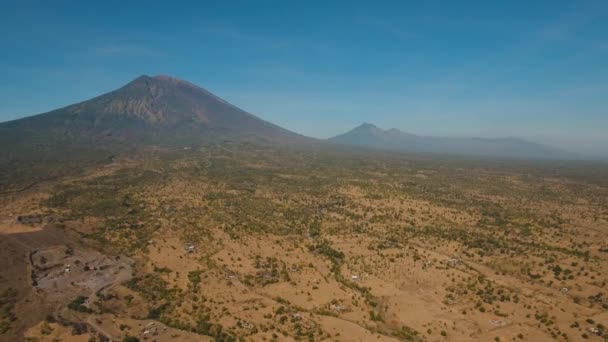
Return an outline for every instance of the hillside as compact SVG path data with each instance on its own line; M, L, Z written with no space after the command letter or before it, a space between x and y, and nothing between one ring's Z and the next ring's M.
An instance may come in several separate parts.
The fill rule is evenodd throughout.
M0 191L18 191L38 182L80 172L85 167L106 164L121 155L133 156L134 152L159 149L181 149L207 143L223 142L269 144L285 146L310 144L314 141L263 120L223 100L204 89L185 81L166 76L141 76L121 88L86 101L48 112L0 124Z
M166 77L141 77L115 92L52 112L0 125L6 163L0 163L0 309L0 341L28 340L41 342L87 340L228 341L543 341L598 340L605 335L607 302L603 275L607 273L608 189L606 164L578 162L444 158L428 154L408 154L323 143L292 133L243 111L190 83ZM353 144L394 150L475 152L504 156L509 149L551 153L552 149L514 139L469 139L427 138L365 124L346 136Z
M150 144L185 144L218 139L252 140L289 142L306 140L306 138L265 121L232 105L202 88L185 81L167 76L141 76L121 88L95 98L46 113L0 124L0 146L42 143L46 144L51 143L109 144L113 143Z
M372 124L365 123L345 133L328 139L332 142L347 145L361 146L373 148L414 152L490 157L497 158L542 159L576 159L577 155L548 146L516 138L464 138L420 136L403 132L397 129L383 130Z

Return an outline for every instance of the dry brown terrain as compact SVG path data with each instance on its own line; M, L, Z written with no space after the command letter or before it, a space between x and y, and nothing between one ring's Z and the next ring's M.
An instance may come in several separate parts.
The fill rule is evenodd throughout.
M190 150L153 153L42 184L0 197L0 289L2 293L1 340L56 341L122 340L129 336L150 341L554 341L607 341L608 311L608 166L601 165L453 160L404 155L273 150L250 146L206 145Z

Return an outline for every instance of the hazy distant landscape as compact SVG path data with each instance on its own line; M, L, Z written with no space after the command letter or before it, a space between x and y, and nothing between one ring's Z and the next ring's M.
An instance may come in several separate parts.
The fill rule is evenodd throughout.
M326 341L331 342L608 341L608 124L606 92L608 88L608 3L592 0L565 2L422 2L418 3L210 2L193 3L127 2L7 2L0 5L0 239L0 342Z
M198 143L203 139L208 141L227 139L254 141L279 142L304 145L330 143L406 152L499 158L566 160L588 159L581 155L515 138L450 138L418 136L395 129L383 130L372 124L365 123L350 131L324 141L305 137L262 120L228 103L205 90L188 82L167 76L150 77L144 75L117 90L91 100L39 115L0 124L2 147L12 149L2 155L19 160L19 144L25 142L31 146L33 141L39 141L43 144L72 144L95 145L126 143L143 144L164 144L168 145Z
M383 130L372 124L365 123L344 134L331 138L330 141L343 144L391 150L424 153L447 154L466 156L481 156L493 158L545 159L564 160L583 159L584 157L555 148L515 138L457 138L435 137L421 137L395 129Z
M365 124L327 141L305 137L265 121L188 82L167 76L141 76L119 89L84 102L31 117L0 124L2 157L0 230L2 247L2 339L24 338L31 341L95 339L126 340L341 340L345 341L398 340L568 340L603 336L608 303L604 297L608 216L608 166L600 162L584 161L557 149L516 139L431 138Z

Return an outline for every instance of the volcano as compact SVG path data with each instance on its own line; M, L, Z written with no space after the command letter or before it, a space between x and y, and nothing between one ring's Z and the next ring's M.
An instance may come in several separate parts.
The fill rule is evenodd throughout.
M312 140L263 120L227 102L204 89L189 82L168 76L156 76L152 77L143 75L116 90L83 102L45 113L0 124L0 146L17 146L25 143L46 145L55 143L103 146L115 144L178 145L198 143L206 141L223 140L294 143Z

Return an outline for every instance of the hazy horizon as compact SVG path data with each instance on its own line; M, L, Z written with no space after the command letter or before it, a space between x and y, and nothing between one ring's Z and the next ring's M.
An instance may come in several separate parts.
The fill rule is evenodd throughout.
M0 86L0 122L44 112L88 99L121 86L141 74L169 74L198 84L237 106L275 124L316 139L339 135L365 122L427 136L492 137L512 136L595 157L608 158L608 114L608 44L608 4L602 1L542 2L530 3L479 3L472 7L453 4L398 5L389 9L359 3L326 5L322 7L276 4L269 8L245 2L235 5L176 6L147 4L146 17L139 16L137 4L123 4L119 13L102 4L79 4L64 8L56 4L2 4L0 30L5 52L0 61L3 82Z
M202 341L416 342L527 341L608 341L608 0L465 1L138 1L62 1L20 0L0 2L0 260L0 341Z

